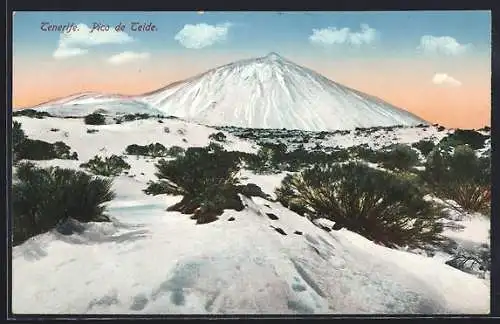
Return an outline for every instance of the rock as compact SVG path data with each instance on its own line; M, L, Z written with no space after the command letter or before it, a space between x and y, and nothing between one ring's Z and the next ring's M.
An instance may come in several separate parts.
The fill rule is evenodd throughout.
M272 220L278 220L279 218L279 217L272 213L266 213L267 216Z
M229 221L233 221L236 219L233 217L231 217L227 220Z
M285 231L283 229L271 226L271 228L272 228L276 231L282 235L286 235L285 236L287 235Z

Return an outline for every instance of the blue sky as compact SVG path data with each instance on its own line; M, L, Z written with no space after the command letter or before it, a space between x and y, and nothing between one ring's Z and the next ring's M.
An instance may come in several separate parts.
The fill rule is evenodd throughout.
M46 21L53 24L82 23L90 26L95 22L107 23L112 28L120 22L129 23L133 21L151 22L157 26L159 32L127 32L136 40L125 48L133 50L139 49L150 51L191 51L173 38L185 25L202 23L212 25L230 24L225 40L203 48L204 51L252 51L265 53L270 51L283 52L291 52L298 51L303 53L314 52L335 51L335 46L313 46L309 38L313 30L331 27L339 29L348 28L350 32L361 32L360 24L365 24L376 31L376 39L362 50L363 54L384 55L397 51L399 55L414 55L422 35L447 36L454 38L461 44L473 44L476 54L489 52L491 40L490 33L490 13L486 11L452 11L442 12L402 11L398 12L315 12L303 13L297 12L281 14L270 12L206 12L202 15L195 12L116 12L110 13L88 12L17 12L14 21L14 43L15 55L23 55L34 50L42 55L50 55L56 46L59 38L59 32L44 32L40 30L41 21Z

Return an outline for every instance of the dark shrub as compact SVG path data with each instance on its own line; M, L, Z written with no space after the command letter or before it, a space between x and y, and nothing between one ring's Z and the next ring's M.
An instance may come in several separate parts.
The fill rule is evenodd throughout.
M113 155L104 159L97 155L86 163L81 164L80 167L86 169L93 174L110 177L111 176L116 176L120 174L125 170L130 170L130 165L124 161L122 157Z
M125 121L132 121L137 120L148 119L154 116L147 114L135 113L137 114L127 114L121 117Z
M491 170L491 160L489 156L482 157L478 157L475 153L473 149L466 145L456 146L453 154L441 150L437 148L430 153L425 164L425 170L422 175L437 196L453 200L466 210L471 211L483 211L488 209L490 204Z
M364 160L368 162L377 163L379 163L383 161L383 155L381 152L373 150L366 145L357 145L359 146L355 146L348 148L348 151L351 157L356 158L358 158Z
M423 193L413 182L394 174L371 168L365 164L355 163L349 163L344 165L332 164L313 167L292 176L287 176L277 191L278 200L287 207L293 205L295 209L300 209L312 218L326 218L335 222L337 228L343 227L360 234L371 240L378 242L390 247L407 245L413 247L423 246L427 244L436 243L440 240L439 234L442 229L432 205L423 199Z
M410 147L406 145L400 144L396 144L390 148L386 151L382 153L383 157L382 164L385 168L391 169L402 170L408 170L415 166L419 161L419 157L417 153Z
M12 115L13 117L20 116L24 116L33 118L42 119L45 117L51 117L51 115L49 113L41 111L39 111L31 109L25 109L21 110L18 110L13 112Z
M178 157L183 154L184 154L185 151L184 148L183 148L179 146L171 146L167 151L167 155L174 157Z
M20 145L26 140L26 136L22 128L22 124L14 120L12 128L12 149L15 154L18 150ZM17 158L13 159L17 161Z
M443 126L438 126L437 128L438 132L441 132L445 130L446 128Z
M243 210L243 206L238 196L236 186L238 182L236 175L239 170L239 161L226 151L212 151L207 148L189 148L184 155L170 161L160 160L156 165L158 171L156 175L161 181L151 183L143 192L154 195L160 194L183 195L182 201L170 207L169 210L179 211L185 214L195 213L194 217L198 223L204 223L215 220L225 209Z
M96 129L87 129L87 131L86 132L90 134L96 133L100 131Z
M143 146L135 144L134 144L127 146L125 152L129 155L136 155L147 156L149 153L148 146Z
M58 141L53 144L53 149L55 153L56 158L61 159L68 159L77 160L77 154L76 152L70 153L71 148L63 142L62 141Z
M84 120L85 124L90 125L104 125L105 123L105 116L101 114L97 113L93 113L86 116L85 116Z
M419 140L421 141L412 144L412 146L419 150L424 156L426 156L434 149L435 145L433 141L431 140Z
M152 144L149 144L148 147L148 155L155 158L158 157L165 157L167 154L167 150L165 146L164 146L160 143L156 143Z
M224 148L221 144L214 142L210 142L207 147L208 150L213 152L214 151L222 151L226 150Z
M160 143L153 143L146 146L143 146L135 144L130 145L126 147L125 153L129 155L137 155L155 157L153 158L160 157L164 157L168 155L168 151L165 146L164 146Z
M220 142L225 142L227 138L226 139L226 135L222 132L218 132L209 135L209 139L212 140Z
M112 181L94 178L82 172L67 169L53 168L44 169L36 167L30 163L24 163L19 165L16 171L16 180L13 184L12 191L13 229L13 244L16 245L21 243L33 236L49 231L68 218L72 218L81 222L98 221L105 221L109 220L103 213L105 209L102 204L113 199L115 194L111 191Z
M461 145L467 145L471 146L475 150L480 149L484 147L486 139L488 139L490 136L482 134L476 131L472 130L467 130L457 129L454 133L450 134L442 139L439 144L443 147L455 147Z
M44 141L38 140L33 140L25 138L22 142L17 144L14 151L16 159L39 160L64 159L74 159L75 153L71 154L69 146L62 142L57 142L53 144Z
M51 128L50 131L54 132L58 132L60 130L56 128Z

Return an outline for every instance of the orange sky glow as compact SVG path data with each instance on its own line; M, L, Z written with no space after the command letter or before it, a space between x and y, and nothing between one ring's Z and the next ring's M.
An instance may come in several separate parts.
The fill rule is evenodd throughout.
M437 66L421 60L409 62L404 60L396 61L387 60L371 61L349 61L333 62L329 64L315 62L306 58L296 62L319 72L332 80L380 98L388 102L411 112L432 123L438 123L447 127L466 128L480 128L486 125L491 125L491 76L489 65L471 62L454 69L446 68L448 73L463 83L460 87L441 86L431 83L434 73L440 72ZM28 107L56 98L84 91L93 91L126 94L139 94L153 90L179 80L187 78L211 68L238 59L233 57L218 57L196 62L185 58L178 58L174 61L159 64L152 61L125 67L120 67L96 64L91 62L61 63L49 60L30 64L28 60L14 60L13 75L13 108Z

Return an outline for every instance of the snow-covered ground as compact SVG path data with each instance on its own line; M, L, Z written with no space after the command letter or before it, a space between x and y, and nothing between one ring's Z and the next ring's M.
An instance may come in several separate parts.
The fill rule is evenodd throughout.
M109 214L115 220L111 223L88 223L81 234L63 235L54 231L37 236L13 248L12 295L14 313L71 314L93 313L108 314L307 314L379 314L404 313L431 314L444 313L467 314L489 314L490 296L489 281L446 265L443 254L430 257L379 246L355 233L345 230L327 232L277 203L258 198L244 200L247 206L242 212L228 210L215 222L198 226L188 215L164 211L167 207L179 201L181 197L145 195L142 191L150 180L155 180L154 159L128 156L127 161L131 166L129 174L115 177L113 188L118 196L107 204ZM121 154L130 143L142 145L158 142L166 146L204 146L209 143L208 136L217 131L211 128L182 121L165 119L159 124L155 119L100 126L85 125L81 119L72 119L15 117L29 137L51 142L62 140L78 153L80 161L59 160L39 161L38 165L74 168L95 155ZM446 230L445 235L453 239L483 244L489 242L489 220L476 216L456 221L465 227L458 231ZM257 175L242 169L243 183L254 183L271 195L285 174L271 175ZM226 132L229 141L226 149L253 152L258 148L250 140L244 141ZM100 131L91 135L85 131L90 128ZM415 142L419 139L418 131L414 130ZM356 138L352 137L351 145L355 145ZM411 134L396 135L411 138Z

